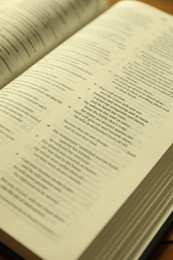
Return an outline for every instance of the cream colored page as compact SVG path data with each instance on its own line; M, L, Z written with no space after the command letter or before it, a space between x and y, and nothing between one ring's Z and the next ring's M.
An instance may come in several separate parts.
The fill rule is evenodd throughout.
M96 16L108 6L108 1L102 0L98 1L74 0L53 0L49 1L43 0L32 0L28 1L22 0L15 0L3 2L0 12L0 74L1 75L0 82L0 88L1 88L15 77L18 75L60 43Z
M9 1L11 0L0 0L0 5L5 4Z
M163 28L160 29L160 23L152 17L144 16L140 17L134 10L131 15L129 10L120 6L115 7L114 15L103 15L102 18L97 20L59 47L51 54L46 57L24 74L1 91L0 98L1 102L0 109L1 116L0 133L1 150L5 151L6 147L11 146L11 142L17 142L24 133L28 135L38 126L51 115L53 110L58 108L62 117L61 104L69 97L73 95L78 95L78 91L83 88L83 84L88 80L97 78L97 73L104 71L99 76L105 72L107 78L112 77L115 82L117 82L116 87L122 95L129 84L123 85L123 79L120 69L119 76L115 73L124 63L128 63L127 72L123 68L123 72L127 78L134 75L132 68L134 66L138 67L139 59L142 64L141 69L136 71L138 79L142 77L148 78L148 73L152 73L148 65L153 68L157 68L156 73L163 71L164 76L162 79L158 78L159 83L158 87L165 83L165 79L171 72L171 56L169 53L171 47L167 48L165 41L161 52L167 50L168 62L167 69L161 60L154 58L145 51L149 47L149 43L144 49L137 50L139 43L142 47L144 38L144 32L147 32L152 45L157 41L157 45L160 44L157 38L162 37L162 31L155 36L153 41L153 31L162 30ZM151 93L134 86L132 91L129 86L128 96L135 96L135 91L140 90L141 95L145 100ZM171 46L171 25L167 27L168 42L167 45ZM96 82L94 82L91 87L96 89ZM149 58L148 64L145 60ZM132 61L135 56L135 62ZM153 82L148 80L150 84ZM134 84L132 79L131 84ZM171 89L169 94L171 96Z
M172 142L172 111L173 107L172 86L172 59L170 55L171 49L172 21L170 17L143 7L138 3L131 5L126 2L119 5L80 32L12 83L1 92L1 147L1 191L2 223L8 223L9 231L34 251L47 259L75 259L98 232L110 217L119 207ZM19 233L6 217L12 211L14 223L25 225L25 229ZM38 242L36 246L25 236L26 231L32 233ZM159 40L166 35L167 41ZM152 48L153 44L158 45L157 49ZM110 207L102 208L109 203ZM117 201L111 201L112 196ZM82 229L83 223L87 228Z

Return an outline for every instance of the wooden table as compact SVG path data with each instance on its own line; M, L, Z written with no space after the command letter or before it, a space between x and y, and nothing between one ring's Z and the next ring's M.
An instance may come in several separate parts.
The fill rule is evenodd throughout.
M158 245L151 256L149 260L173 260L173 226L172 226L166 235Z
M156 248L153 253L148 260L173 260L173 227L171 227L169 231ZM141 1L149 4L158 8L171 14L173 14L173 0L141 0ZM1 252L0 253L0 260L12 260L12 258L7 256L5 253ZM111 0L112 3L118 2L115 0Z
M162 10L173 15L173 0L142 0L140 1L148 4L149 4Z

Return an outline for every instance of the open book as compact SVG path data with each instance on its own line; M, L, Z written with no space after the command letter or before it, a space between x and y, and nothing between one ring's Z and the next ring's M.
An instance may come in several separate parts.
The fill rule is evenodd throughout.
M105 11L110 6L107 0L29 0L9 0L0 5L0 175L0 241L15 251L26 259L75 260L138 259L173 210L173 26L173 19L170 15L137 1L121 1ZM98 17L89 23L96 15Z

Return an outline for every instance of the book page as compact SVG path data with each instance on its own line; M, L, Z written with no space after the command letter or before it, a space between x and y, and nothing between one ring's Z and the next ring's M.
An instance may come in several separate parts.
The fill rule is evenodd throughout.
M96 16L106 8L108 7L108 0L88 0L90 1L82 0L81 1L75 0L53 0L49 1L43 0L32 0L28 1L22 0L14 0L12 1L3 2L0 11L0 24L1 28L0 39L0 73L1 77L0 82L0 88L1 88L10 81L47 53L88 22Z
M11 0L9 0L0 0L0 6L6 3L8 3L6 2Z
M126 1L120 3L88 25L3 89L0 94L0 154L2 162L0 166L1 188L0 196L2 217L1 225L3 229L44 259L76 259L124 202L172 143L173 93L172 85L173 81L172 42L172 17L140 3ZM25 234L28 232L39 241L35 246ZM14 223L18 223L26 228L19 231ZM7 216L13 216L13 224Z

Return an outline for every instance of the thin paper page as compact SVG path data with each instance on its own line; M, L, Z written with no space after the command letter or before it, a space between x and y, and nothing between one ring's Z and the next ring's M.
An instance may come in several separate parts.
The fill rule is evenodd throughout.
M100 76L99 72L103 70L105 77L110 78L116 83L116 88L122 96L124 92L135 99L135 95L140 94L140 98L146 100L148 99L148 103L155 102L157 106L162 106L166 101L159 103L159 95L156 100L152 99L152 93L156 87L153 85L155 75L158 74L158 80L157 89L162 93L171 80L165 79L171 77L172 64L171 66L171 41L172 21L169 22L169 16L159 18L160 20L165 19L164 23L158 23L158 19L159 12L150 16L142 14L140 14L141 10L131 11L132 3L128 6L128 1L116 6L113 15L103 15L102 18L97 20L60 46L51 54L46 57L41 61L8 86L2 90L0 95L1 105L0 143L5 145L1 145L3 151L15 140L25 133L28 135L36 127L51 114L54 109L62 115L61 105L68 97L76 94L83 86L85 82L91 79L92 88L96 88L97 80ZM134 86L132 90L128 85L141 79L152 86L147 90L143 90L141 86ZM156 49L152 50L155 43L161 51L159 57ZM169 92L164 98L171 97L172 91L170 87ZM165 33L168 41L160 41L159 39L164 37ZM143 43L146 31L149 39L145 39L146 44ZM152 55L147 53L150 47ZM135 67L136 74L133 80L134 70ZM132 77L130 84L128 82L131 75ZM164 77L160 77L160 71ZM158 33L154 36L153 31ZM137 64L142 64L139 68ZM152 77L150 81L148 76ZM163 25L167 22L167 26ZM126 86L123 82L126 81ZM119 70L118 74L115 72ZM123 77L121 74L123 70Z
M83 0L79 1L74 0L48 1L39 0L33 1L14 0L12 1L8 1L1 6L0 13L1 34L0 35L0 48L1 52L0 61L0 73L1 77L0 82L0 88L2 87L25 70L31 65L76 31L96 16L108 6L108 1L103 0L97 1L87 1Z
M1 157L3 162L1 166L1 195L3 223L8 222L9 231L21 241L25 241L26 245L43 257L50 259L76 259L108 220L119 208L172 142L172 123L173 99L171 85L172 79L172 61L169 54L171 47L164 47L171 40L172 30L172 21L170 17L146 7L141 8L141 3L124 3L118 5L109 12L87 27L37 64L3 90L0 95L4 105L1 109L2 120L1 127ZM6 217L11 209L14 213L15 223L25 224L25 229L19 233ZM31 243L25 235L26 230L33 233L41 245ZM159 43L164 32L169 41ZM151 48L157 42L158 49ZM109 205L105 213L104 205ZM159 71L162 71L162 79L160 76ZM162 139L163 146L159 146ZM6 114L3 109L8 109ZM99 220L94 217L99 215ZM81 240L81 232L84 238ZM167 88L168 92L163 91Z

